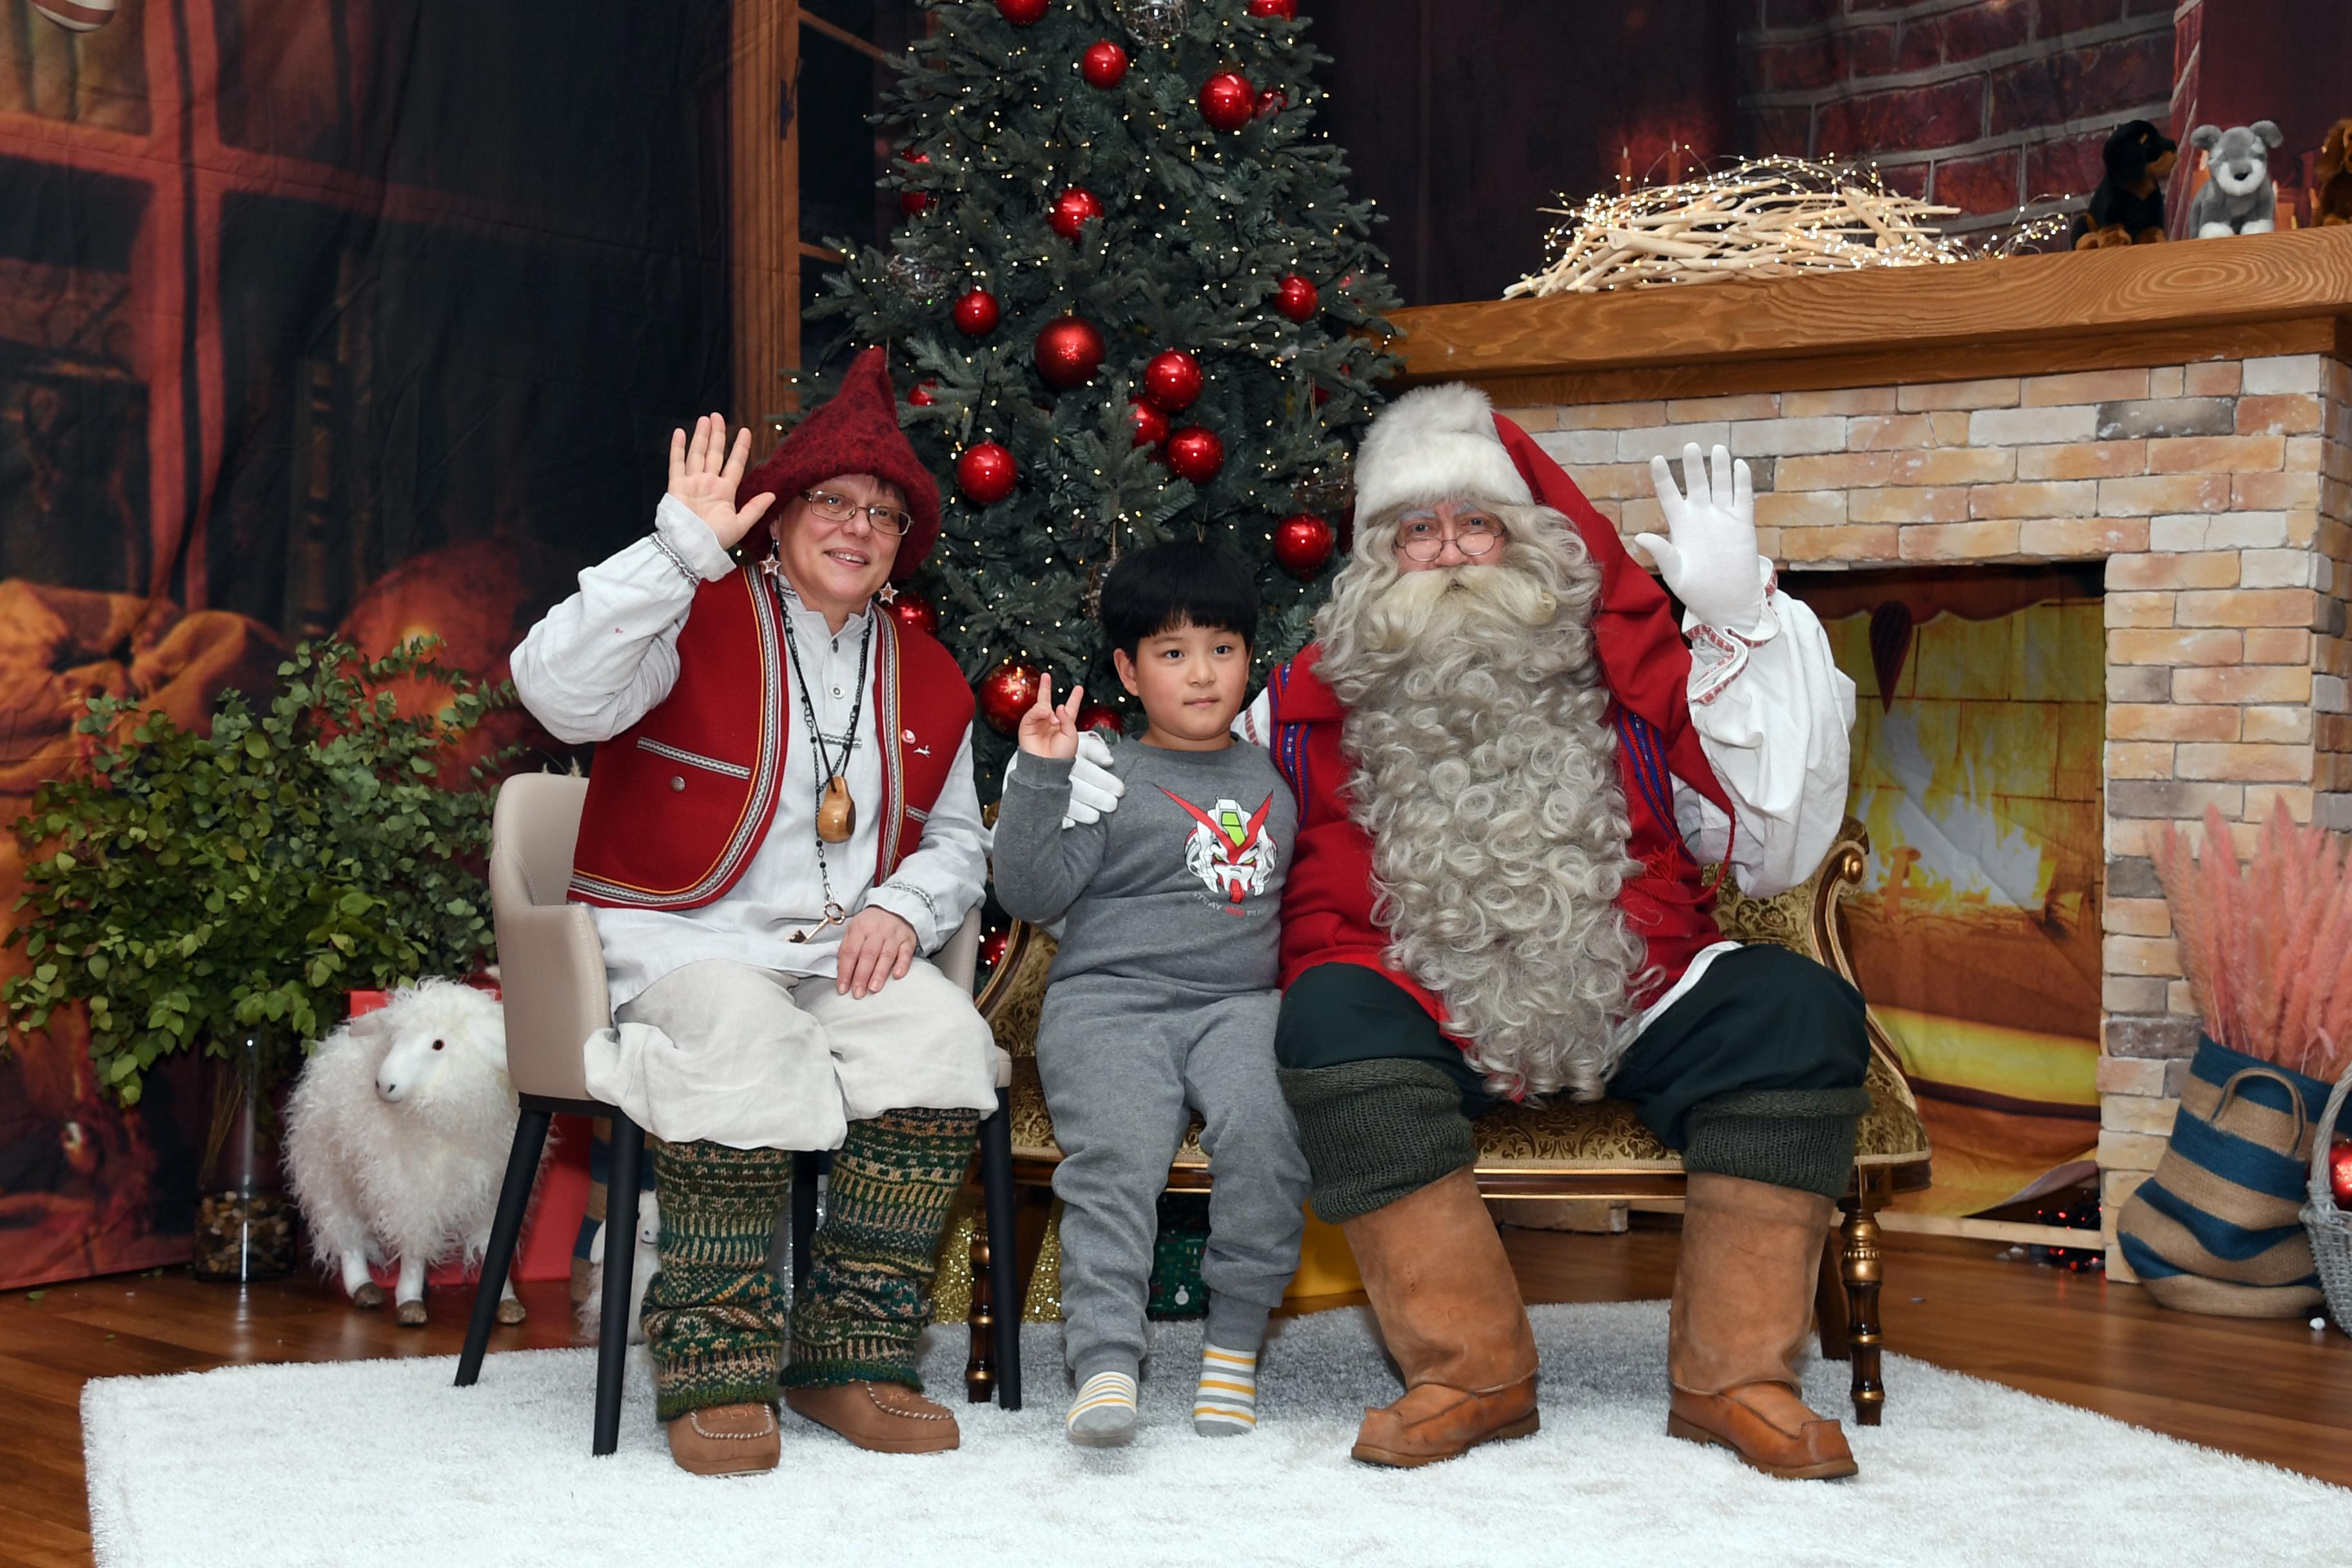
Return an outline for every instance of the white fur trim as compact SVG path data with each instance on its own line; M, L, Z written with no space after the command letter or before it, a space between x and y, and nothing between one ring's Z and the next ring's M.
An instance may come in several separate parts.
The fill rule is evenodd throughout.
M1423 505L1452 497L1502 505L1529 505L1534 498L1528 483L1511 460L1496 429L1490 400L1484 392L1465 384L1444 384L1409 391L1374 419L1361 444L1355 467L1358 517L1370 518L1399 506Z

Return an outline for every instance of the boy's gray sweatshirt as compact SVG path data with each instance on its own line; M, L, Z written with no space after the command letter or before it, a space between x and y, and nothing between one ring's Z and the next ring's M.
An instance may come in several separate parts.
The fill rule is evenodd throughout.
M1296 801L1264 748L1240 742L1216 752L1174 751L1125 740L1114 746L1111 770L1127 786L1118 809L1096 823L1061 828L1069 795L1070 763L1024 754L1005 785L995 831L993 866L996 895L1008 914L1041 925L1067 917L1050 979L1091 975L1155 981L1195 991L1222 994L1269 989L1277 984L1280 900L1297 825Z

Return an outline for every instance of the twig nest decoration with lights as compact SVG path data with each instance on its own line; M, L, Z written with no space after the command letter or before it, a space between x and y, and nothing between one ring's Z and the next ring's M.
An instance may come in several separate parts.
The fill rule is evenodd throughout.
M1742 162L1695 181L1593 195L1577 207L1543 209L1564 218L1547 237L1555 259L1506 289L1505 297L1537 297L1637 286L1957 262L2008 254L2063 231L2064 215L2052 214L2014 226L2000 241L1980 246L1947 237L1922 222L1961 211L1887 192L1875 170L1782 156Z

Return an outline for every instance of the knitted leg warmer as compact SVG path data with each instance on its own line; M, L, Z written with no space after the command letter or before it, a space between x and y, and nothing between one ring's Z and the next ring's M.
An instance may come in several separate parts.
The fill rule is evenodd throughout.
M1462 1090L1443 1070L1426 1062L1405 1058L1372 1058L1313 1068L1279 1068L1277 1079L1292 1109L1311 1173L1311 1203L1316 1214L1328 1223L1344 1223L1397 1201L1475 1161L1472 1125L1462 1110Z
M1749 1091L1720 1096L1693 1109L1684 1162L1686 1170L1743 1178L1838 1199L1846 1193L1852 1177L1858 1123L1872 1105L1866 1089L1790 1089Z
M790 1387L830 1386L858 1381L895 1383L921 1391L915 1351L929 1315L929 1292L940 1238L971 1159L979 1115L971 1110L898 1110L850 1124L845 1145L835 1156L824 1221L812 1241L809 1282L792 1310L793 1355L782 1381Z
M695 1409L737 1403L775 1403L784 1323L768 1259L777 1217L789 1194L793 1155L784 1150L740 1150L708 1142L656 1144L654 1154L660 1201L659 1270L646 1290L643 1324L655 1367L657 1418L667 1422Z

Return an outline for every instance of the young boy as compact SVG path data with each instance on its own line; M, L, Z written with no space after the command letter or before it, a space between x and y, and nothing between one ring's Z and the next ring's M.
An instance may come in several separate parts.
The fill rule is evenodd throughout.
M1139 741L1116 746L1111 770L1127 784L1121 810L1096 822L1063 830L1082 687L1056 710L1048 681L1019 730L1020 764L1008 774L995 833L994 887L1006 911L1038 924L1066 919L1038 1030L1036 1059L1063 1158L1053 1184L1064 1205L1062 1290L1066 1359L1078 1389L1066 1426L1072 1442L1107 1447L1132 1439L1159 1193L1197 1108L1213 1176L1203 1277L1211 1293L1193 1425L1202 1436L1244 1435L1255 1426L1255 1365L1269 1318L1297 1263L1308 1174L1273 1059L1282 874L1296 828L1296 804L1264 747L1234 744L1229 729L1244 699L1256 618L1256 585L1237 558L1206 543L1178 542L1129 554L1104 582L1099 615L1123 685L1140 700L1149 723Z

